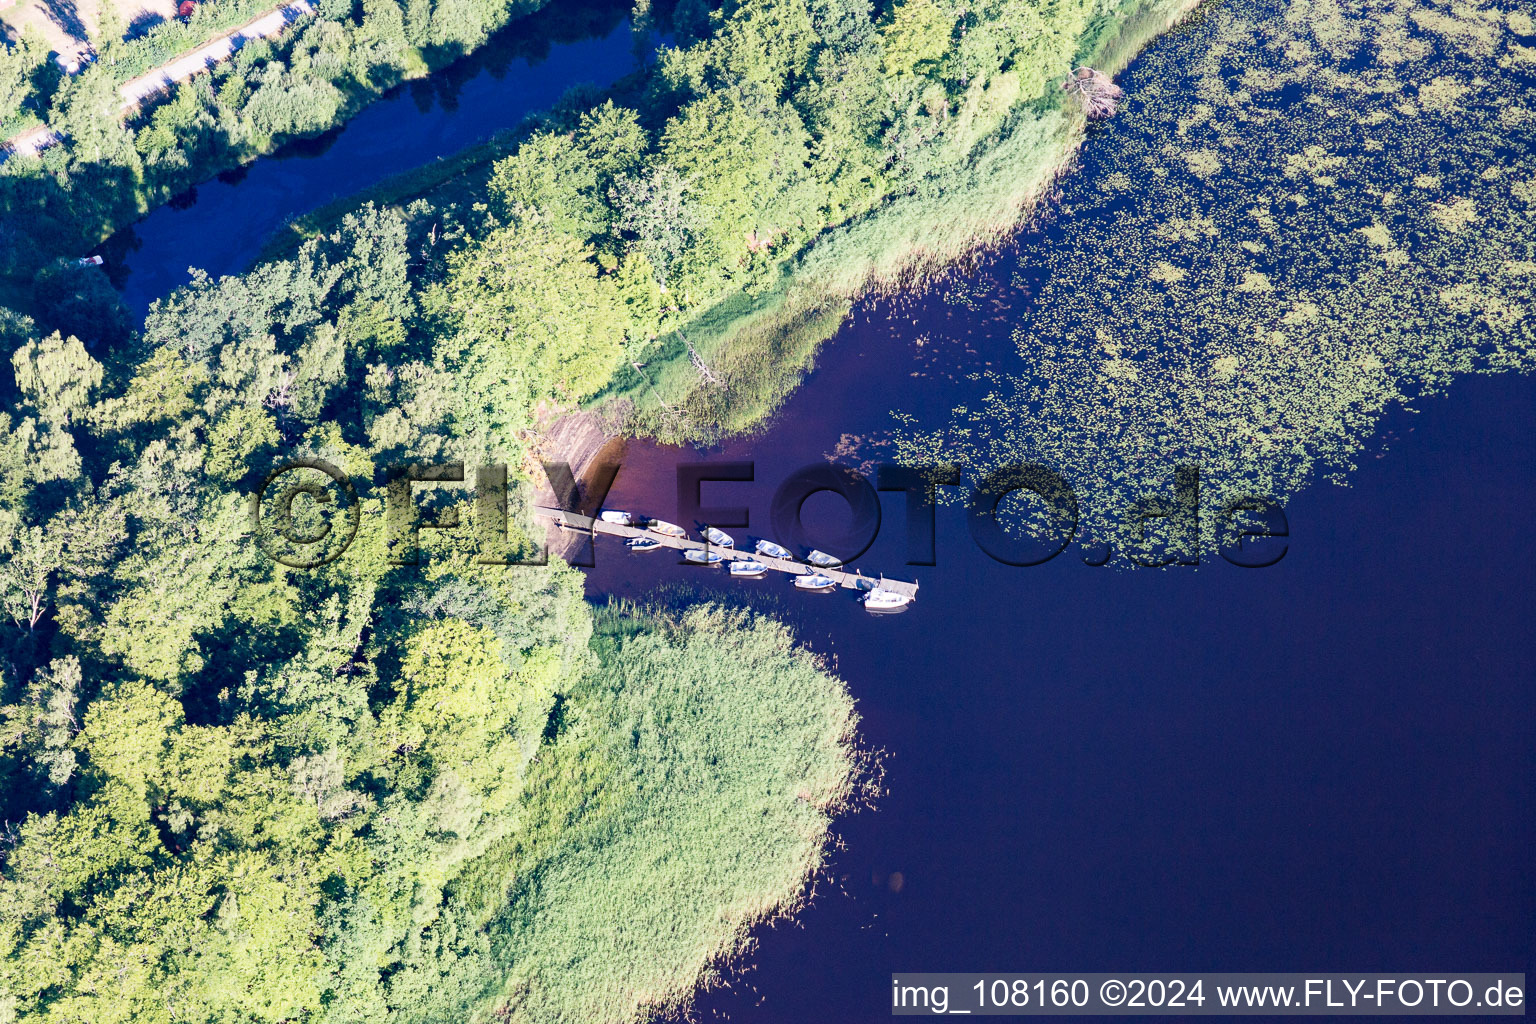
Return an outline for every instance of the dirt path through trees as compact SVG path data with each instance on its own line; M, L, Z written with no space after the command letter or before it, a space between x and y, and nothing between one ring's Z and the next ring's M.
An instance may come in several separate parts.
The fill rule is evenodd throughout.
M177 83L187 80L232 57L246 42L279 35L300 18L315 11L310 0L291 0L247 23L229 30L187 54L123 84L118 90L123 100L121 111L125 118L147 101L167 91ZM35 155L60 141L58 134L45 124L29 130L6 141L0 148L0 161L17 154Z

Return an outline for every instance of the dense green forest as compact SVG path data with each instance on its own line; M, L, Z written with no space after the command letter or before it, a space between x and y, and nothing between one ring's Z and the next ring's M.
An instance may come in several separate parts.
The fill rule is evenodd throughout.
M574 569L480 565L474 503L461 497L465 531L422 531L422 565L392 565L383 536L382 488L365 489L358 541L342 559L313 571L285 570L252 543L246 493L279 455L316 455L364 480L392 460L472 453L498 436L468 365L413 362L403 324L421 316L404 274L423 244L393 214L347 225L345 242L311 243L295 262L188 290L155 312L131 344L139 359L133 375L114 381L74 337L26 342L12 360L18 394L7 423L0 529L4 706L0 710L4 876L0 888L0 1019L61 1021L470 1020L508 1006L528 1020L628 1019L644 1000L681 1000L713 958L738 946L751 922L794 899L855 783L854 720L846 691L774 623L723 610L602 612L596 630Z
M571 568L486 564L530 545L522 498L538 412L604 396L621 402L633 361L663 370L709 320L742 324L756 308L822 326L872 273L960 244L959 230L1001 229L1047 181L1081 122L1053 84L1084 55L1107 54L1165 24L1174 3L746 0L720 8L684 3L669 15L676 44L618 98L577 93L526 130L504 159L418 202L359 206L282 257L221 281L199 276L133 323L98 270L54 261L28 282L27 310L0 316L14 375L6 381L0 500L0 793L0 1022L628 1020L684 1000L761 918L792 906L862 776L847 691L773 621L717 607L590 609ZM59 237L108 224L235 137L253 153L288 128L260 128L262 81L275 110L324 112L330 73L373 66L358 33L391 24L418 46L438 23L490 26L458 6L365 5L328 13L288 41L186 85L143 124L71 121L69 145L3 170L13 261L60 256ZM266 557L250 507L270 468L297 457L323 460L358 480L358 537L342 559L293 571ZM421 516L458 517L457 530L422 530L420 564L397 564L385 513L387 467L408 462L509 463L515 476L507 534L462 487L423 487ZM762 332L756 353L763 408L796 360ZM843 290L788 302L787 283L814 271ZM725 409L685 408L687 430L730 426ZM289 491L306 524L324 510ZM981 214L944 219L967 200Z

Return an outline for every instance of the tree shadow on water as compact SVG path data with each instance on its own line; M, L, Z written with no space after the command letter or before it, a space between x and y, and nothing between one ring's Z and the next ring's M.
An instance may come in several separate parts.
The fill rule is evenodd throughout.
M457 109L460 92L467 83L485 71L499 81L517 64L537 65L548 57L553 46L607 37L630 15L631 0L568 0L563 3L546 5L536 12L514 20L493 34L482 46L467 54L458 48L441 50L434 54L433 62L440 70L429 76L409 83L410 93L418 109L425 114L437 106L450 113Z

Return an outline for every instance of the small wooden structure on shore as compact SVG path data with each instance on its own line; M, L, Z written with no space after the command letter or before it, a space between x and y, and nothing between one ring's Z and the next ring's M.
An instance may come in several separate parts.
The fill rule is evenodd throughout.
M777 558L751 551L716 546L688 537L673 537L640 527L615 523L548 506L535 506L535 516L551 520L564 529L627 538L647 538L658 542L663 546L679 550L711 551L721 556L722 564L732 560L750 560L759 562L771 569L791 575L822 575L832 579L841 587L858 591L881 589L915 599L918 583L891 580L833 568L823 568L790 559Z

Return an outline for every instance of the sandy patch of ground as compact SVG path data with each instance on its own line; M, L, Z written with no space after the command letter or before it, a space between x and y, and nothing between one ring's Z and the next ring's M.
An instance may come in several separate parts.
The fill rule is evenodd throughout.
M93 41L98 34L101 4L108 3L115 7L129 38L154 25L174 17L178 0L0 0L0 23L6 35L16 39L27 26L35 26L65 64L99 48Z

